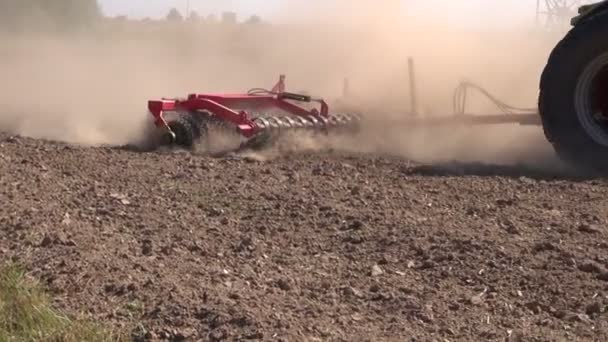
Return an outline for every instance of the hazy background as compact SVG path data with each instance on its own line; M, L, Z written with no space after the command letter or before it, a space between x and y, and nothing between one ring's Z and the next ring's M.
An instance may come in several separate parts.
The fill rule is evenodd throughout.
M349 12L348 5L344 2L332 0L311 0L307 1L281 0L133 0L129 1L117 0L101 0L100 4L104 14L111 16L126 15L132 18L160 18L165 16L170 8L176 8L184 13L189 9L204 15L226 11L233 11L243 18L253 15L259 15L275 22L281 21L284 13L291 11L300 11L308 7L316 10L321 15L336 12ZM433 11L437 19L463 25L512 25L534 20L535 16L536 0L507 1L503 0L463 0L459 1L445 0L386 0L382 1L366 0L348 1L351 6L371 5L378 8L394 6L399 7L400 15Z

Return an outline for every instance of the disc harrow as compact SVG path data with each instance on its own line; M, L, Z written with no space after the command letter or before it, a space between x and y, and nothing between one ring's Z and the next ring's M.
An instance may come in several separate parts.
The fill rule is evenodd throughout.
M212 140L215 133L235 135L242 141L238 149L257 148L267 147L289 132L305 132L324 135L345 133L350 134L359 132L364 124L370 130L374 124L373 120L363 121L364 117L357 106L347 106L352 109L347 113L330 113L328 104L322 99L303 94L285 92L285 76L281 75L277 84L270 90L255 88L245 93L229 94L191 94L184 98L154 100L148 101L148 108L154 119L154 124L165 133L160 145L175 145L191 149L202 140L206 142ZM383 118L379 132L387 128L397 128L407 134L411 129L436 126L460 126L513 124L538 126L541 122L537 110L533 108L520 108L508 105L499 100L482 87L470 82L463 82L456 88L453 100L454 110L451 115L421 116L415 112L393 118ZM466 110L467 98L470 90L478 91L492 102L500 109L500 113L484 114L469 114ZM411 95L412 109L416 103L416 94L413 90ZM415 84L412 77L410 84L414 90Z
M322 99L302 94L285 92L285 76L282 74L277 84L270 90L255 88L243 94L191 94L184 98L154 100L148 101L148 108L154 119L154 125L165 132L162 144L175 145L191 148L202 139L209 139L213 132L217 130L234 133L245 140L240 147L265 145L287 132L300 131L328 134L338 131L343 132L357 132L362 117L357 114L330 114L327 103ZM312 104L314 108L308 110L299 104Z

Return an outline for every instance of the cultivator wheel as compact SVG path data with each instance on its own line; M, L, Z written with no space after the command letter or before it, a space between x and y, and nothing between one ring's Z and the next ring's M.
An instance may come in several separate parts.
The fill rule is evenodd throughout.
M163 138L163 145L175 145L184 148L193 148L202 138L206 138L208 134L207 124L204 119L205 118L189 112L167 112L165 115L165 119L170 130Z

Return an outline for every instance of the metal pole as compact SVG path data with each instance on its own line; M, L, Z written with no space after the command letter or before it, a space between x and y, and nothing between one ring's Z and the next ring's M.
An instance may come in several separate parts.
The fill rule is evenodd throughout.
M190 0L186 0L186 11L185 15L186 19L189 18L190 12Z
M409 57L408 59L409 79L410 91L411 113L414 117L418 115L417 110L417 96L416 83L414 66L414 62L412 57Z
M344 98L348 98L350 95L350 87L349 80L348 78L344 78L343 82L343 86L342 93Z

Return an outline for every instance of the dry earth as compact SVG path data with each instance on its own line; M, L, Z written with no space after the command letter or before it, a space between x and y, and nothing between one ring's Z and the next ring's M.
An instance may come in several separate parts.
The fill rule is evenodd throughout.
M179 151L140 153L121 149L84 147L1 135L0 148L0 259L18 259L49 286L59 307L73 313L81 312L118 326L137 321L136 340L381 341L604 341L608 339L608 227L608 185L606 181L523 168L476 165L422 166L400 158L328 152L312 154L294 153L267 161L236 157L215 158Z

